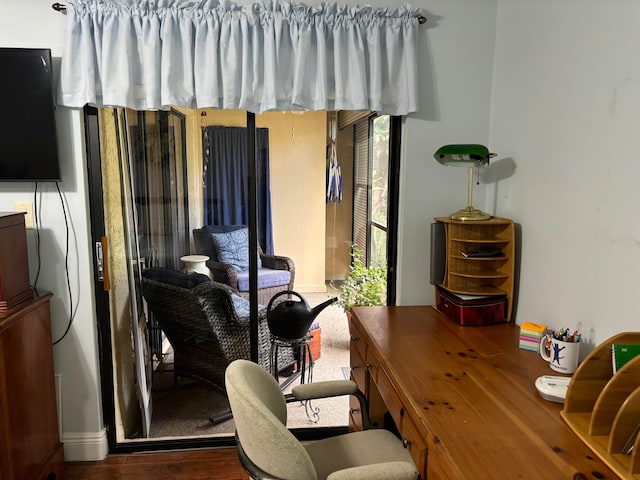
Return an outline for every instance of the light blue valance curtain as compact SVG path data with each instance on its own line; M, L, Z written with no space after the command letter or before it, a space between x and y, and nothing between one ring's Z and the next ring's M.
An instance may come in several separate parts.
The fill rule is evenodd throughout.
M346 6L324 3L312 6L277 0L240 5L224 1L148 0L67 0L67 25L61 71L59 102L72 108L86 105L128 107L136 110L165 109L172 105L190 108L215 108L240 109L253 112L311 110L370 110L395 115L407 114L417 109L417 47L420 10L405 5L397 9Z

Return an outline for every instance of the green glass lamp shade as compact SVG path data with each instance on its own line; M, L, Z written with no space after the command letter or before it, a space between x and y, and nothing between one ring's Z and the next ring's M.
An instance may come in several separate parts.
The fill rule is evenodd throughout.
M485 166L489 164L489 158L493 156L486 146L475 144L459 144L457 145L446 145L439 148L434 155L437 161L443 165L448 166L464 166L468 167Z
M491 215L476 209L472 206L473 179L473 168L488 165L489 159L495 156L495 153L490 153L486 146L475 144L460 144L456 145L446 145L438 149L434 155L434 158L443 165L448 166L468 167L468 200L467 207L451 214L449 218L454 220L465 221L477 221L490 219Z

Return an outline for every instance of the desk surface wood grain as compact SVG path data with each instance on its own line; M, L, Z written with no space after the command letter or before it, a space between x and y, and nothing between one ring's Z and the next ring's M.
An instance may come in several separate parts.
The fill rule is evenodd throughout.
M518 348L519 326L509 323L487 326L458 326L429 306L403 307L357 307L353 309L354 319L361 327L370 347L382 361L382 367L390 378L409 414L416 423L428 445L427 462L437 460L440 464L430 466L429 470L462 479L613 479L618 478L571 430L559 414L563 405L541 399L533 383L539 375L554 374L538 353Z

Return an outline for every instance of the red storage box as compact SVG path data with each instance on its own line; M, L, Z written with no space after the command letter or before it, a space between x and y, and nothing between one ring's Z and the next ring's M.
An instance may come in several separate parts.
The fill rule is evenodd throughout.
M506 321L506 309L507 301L506 296L487 296L475 298L461 297L442 288L438 288L436 295L436 308L451 320L461 325L486 325L498 323Z

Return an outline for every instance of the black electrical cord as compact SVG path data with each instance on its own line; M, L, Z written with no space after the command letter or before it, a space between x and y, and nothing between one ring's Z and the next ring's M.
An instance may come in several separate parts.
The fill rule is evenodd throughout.
M38 296L37 283L39 279L41 267L40 244L39 214L39 211L37 203L37 196L38 184L39 183L35 182L34 195L34 224L36 232L36 247L37 269L35 279L33 285L33 289L36 296Z
M64 217L66 232L65 259L65 270L67 286L69 297L69 320L66 329L60 338L52 343L55 345L64 339L68 333L72 325L75 315L73 305L73 297L70 283L68 262L69 258L69 227L64 199L60 190L58 182L55 182L62 208Z

